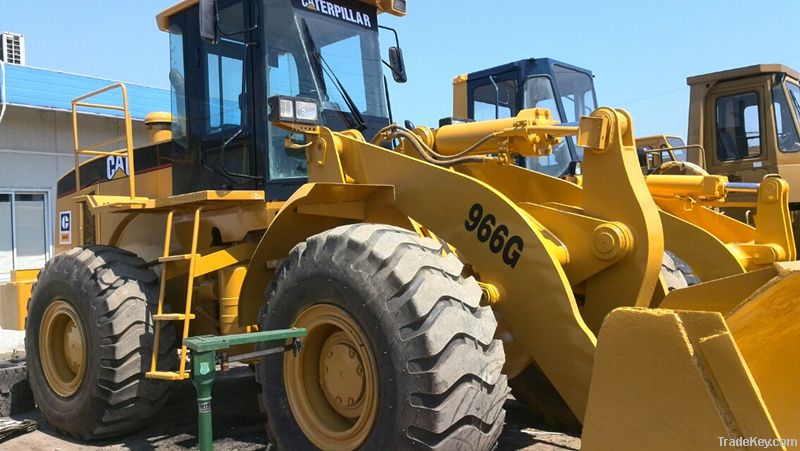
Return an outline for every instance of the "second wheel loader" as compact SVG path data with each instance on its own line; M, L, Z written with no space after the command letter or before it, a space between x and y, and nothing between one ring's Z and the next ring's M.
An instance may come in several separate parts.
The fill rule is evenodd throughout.
M31 385L43 415L56 429L84 440L118 436L145 425L173 385L196 371L182 340L197 335L225 335L302 326L308 333L298 351L275 354L248 347L220 355L221 368L236 360L256 363L270 440L283 449L492 449L502 428L509 378L531 391L527 399L547 415L573 418L582 424L585 449L712 449L723 439L798 437L798 288L800 280L788 218L787 187L781 178L769 178L757 188L758 227L732 222L706 207L724 202L732 187L721 177L642 177L634 144L632 118L624 111L601 107L581 116L577 125L558 124L548 109L527 109L510 118L411 130L389 123L377 36L378 13L405 15L406 1L186 0L158 16L158 24L171 35L174 118L172 139L141 148L108 149L76 140L76 168L59 181L59 201L58 254L41 270L29 303L26 344ZM583 186L513 165L517 158L547 157L565 137L584 149ZM702 284L670 291L660 271L665 246L705 248L704 258L691 263L704 276ZM668 214L653 202L658 193L677 193L700 214ZM99 108L110 91L75 100L74 108ZM400 74L402 53L394 48L391 66ZM97 156L79 165L80 154Z

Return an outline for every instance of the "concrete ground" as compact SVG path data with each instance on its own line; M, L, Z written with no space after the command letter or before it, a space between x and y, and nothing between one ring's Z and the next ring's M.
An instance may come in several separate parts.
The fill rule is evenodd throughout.
M0 328L0 355L24 353L24 340L25 332L21 331L9 330Z
M61 437L45 423L38 411L16 416L15 419L31 419L38 422L40 430L0 443L0 450L29 451L127 450L184 450L196 447L196 403L194 387L189 381L176 387L168 402L144 430L122 439L86 445ZM258 410L255 394L259 389L248 367L238 367L216 381L213 402L215 450L245 451L266 449L266 439L262 418ZM507 404L507 424L500 438L498 450L578 450L581 439L560 433L537 429L534 421L523 406L510 399Z

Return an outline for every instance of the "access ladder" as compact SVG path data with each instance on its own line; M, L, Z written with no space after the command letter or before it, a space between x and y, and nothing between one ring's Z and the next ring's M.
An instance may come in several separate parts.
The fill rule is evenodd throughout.
M166 222L165 238L163 256L158 259L162 265L161 272L159 297L156 312L153 316L154 330L154 338L150 372L146 373L146 377L165 380L181 380L189 378L189 374L186 370L187 347L184 341L189 337L190 321L196 317L191 313L194 286L196 262L199 256L197 252L201 213L204 206L199 206L194 209L194 216L192 228L192 239L189 254L170 255L172 233L174 225L173 221L175 209L169 211ZM158 369L158 360L162 325L163 321L177 321L182 322L180 361L178 371L163 371ZM185 308L183 313L164 313L164 302L166 290L166 282L170 263L189 261L185 302Z

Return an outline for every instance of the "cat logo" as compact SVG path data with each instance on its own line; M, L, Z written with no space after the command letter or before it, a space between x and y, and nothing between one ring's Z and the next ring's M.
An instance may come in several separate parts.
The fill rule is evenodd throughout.
M374 29L377 23L375 18L370 13L359 11L353 8L357 5L347 6L343 6L327 0L299 0L300 5L308 10L344 21L362 26L368 28Z
M71 235L72 215L72 211L63 211L59 213L59 244L64 245L71 245Z
M128 165L128 161L127 157L123 156L108 156L106 159L106 176L108 180L112 180L124 177L129 175Z

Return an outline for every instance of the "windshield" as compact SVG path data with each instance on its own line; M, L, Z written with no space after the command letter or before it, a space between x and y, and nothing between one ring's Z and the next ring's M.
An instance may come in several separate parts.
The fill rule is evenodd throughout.
M596 103L596 98L592 78L589 74L557 65L553 65L553 71L565 116L563 122L577 125L578 120L582 116L588 116L597 108ZM583 160L583 148L575 146L574 137L568 137L572 142L575 147L579 162Z
M576 124L580 117L584 115L590 115L596 107L595 95L591 75L558 65L553 65L553 75L559 94L556 98L550 76L536 76L528 79L525 84L524 91L524 108L547 108L551 110L554 119L562 123ZM578 162L583 159L583 148L575 146L574 137L566 137L554 148L551 155L542 157L531 157L525 158L525 166L535 171L558 177L566 173L573 158L569 151L570 143L575 150ZM558 108L559 104L563 110L563 117Z
M335 79L338 80L368 124L381 122L381 126L387 123L388 112L383 80L383 73L377 29L377 8L364 3L345 0L292 0L291 4L283 0L265 0L265 22L267 49L268 97L279 95L311 98L319 101L322 110L321 119L325 125L335 130L354 128L352 118L343 121L344 116L353 116L346 100ZM288 132L270 125L270 179L307 177L305 153L285 149L283 143ZM310 39L303 35L307 28ZM324 62L315 57L317 51Z
M682 138L674 136L667 136L666 139L668 146L674 148L681 147L685 147L685 143ZM682 148L673 150L673 153L677 161L687 161L687 149ZM672 159L668 152L662 152L662 161L668 161Z
M546 108L550 110L555 121L562 122L561 116L558 108L552 84L550 78L546 76L537 76L527 79L524 86L524 108ZM554 147L550 155L538 157L525 157L525 167L535 171L558 177L565 173L571 160L567 139L562 139L560 143Z
M348 112L347 102L342 92L336 88L337 79L352 99L359 112L365 115L383 117L388 116L383 80L383 67L380 55L376 18L367 12L363 13L353 10L353 15L347 14L331 15L307 8L297 9L298 24L302 19L307 25L314 45L324 61L324 78L320 83L320 96L323 103L323 109ZM317 4L333 4L325 1L314 2L307 0L301 0L300 3ZM330 6L335 12L340 10Z
M581 115L590 115L596 108L595 97L592 80L588 74L571 69L558 65L553 65L553 72L566 117L564 122L571 123L577 122Z
M786 152L795 152L800 150L800 139L798 139L798 133L792 117L792 110L794 110L795 116L800 118L800 86L790 82L785 83L788 94L788 101L784 94L783 85L778 84L773 87L773 104L775 116L775 123L779 146L781 151Z

